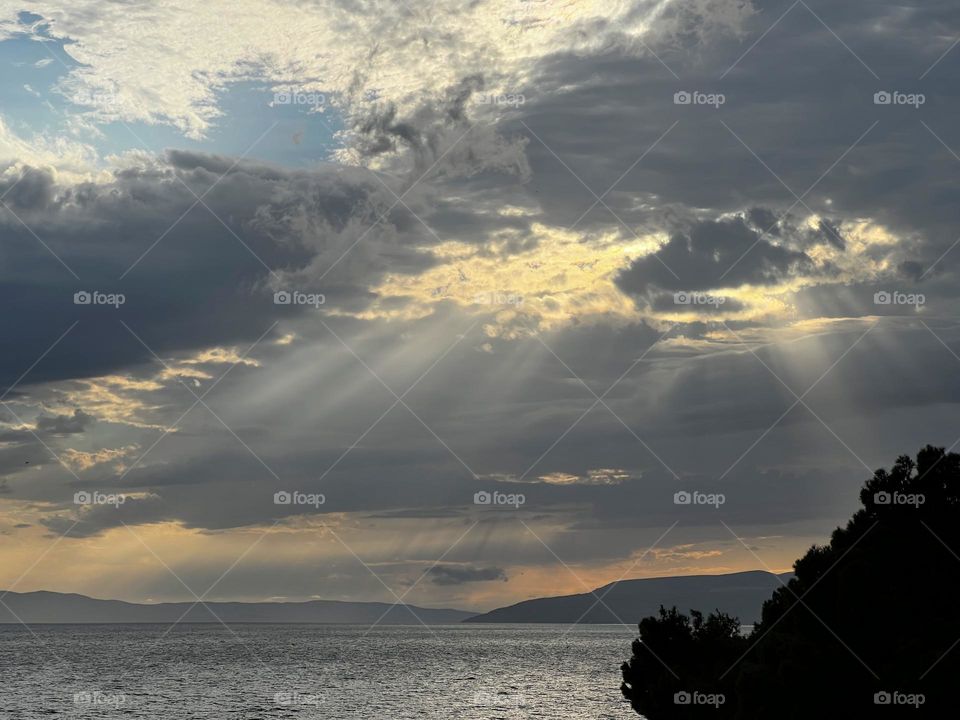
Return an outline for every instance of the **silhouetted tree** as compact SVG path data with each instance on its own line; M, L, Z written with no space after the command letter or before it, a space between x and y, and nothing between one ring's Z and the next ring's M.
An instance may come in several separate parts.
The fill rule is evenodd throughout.
M890 470L878 470L859 493L862 505L844 528L836 528L828 545L813 547L794 564L795 576L764 603L760 621L748 639L737 636L737 620L717 614L705 620L695 612L693 624L673 609L642 621L631 660L623 665L623 692L635 710L653 720L693 717L793 720L827 713L831 717L956 717L960 688L955 688L960 662L960 456L927 445L914 460L902 455ZM723 705L675 703L676 692L723 693Z
M747 640L741 636L739 620L719 612L711 613L705 620L702 613L693 610L690 617L679 613L675 607L668 611L661 605L658 617L647 617L639 624L640 638L633 643L633 657L629 665L624 665L625 693L636 710L652 718L664 717L677 718L693 717L704 711L700 704L684 703L680 694L693 690L705 696L727 695L732 688L719 677L747 647ZM643 683L629 683L632 677L643 678ZM683 668L682 676L673 668Z

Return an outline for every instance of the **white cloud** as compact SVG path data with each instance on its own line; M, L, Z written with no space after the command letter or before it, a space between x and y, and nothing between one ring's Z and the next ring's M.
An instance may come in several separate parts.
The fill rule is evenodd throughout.
M417 106L469 75L480 73L487 79L489 91L508 91L524 85L536 59L558 52L587 53L615 45L638 54L649 52L642 38L656 21L662 23L664 37L693 22L704 30L735 28L747 15L743 2L731 0L698 0L643 2L597 0L519 3L514 0L491 0L474 3L401 3L376 0L355 3L321 0L310 4L277 2L195 2L174 0L145 4L105 4L96 0L72 0L68 3L0 0L0 40L20 31L70 41L64 50L81 65L73 68L59 89L99 119L172 124L190 137L202 137L220 115L217 92L240 80L259 80L272 87L287 86L341 95L353 109L375 99L394 103L403 112ZM25 10L44 18L27 28L14 20ZM90 102L90 98L109 98L109 102Z
M95 171L91 170L94 165L96 154L93 148L89 145L62 137L49 137L40 133L27 138L14 131L0 113L0 182L6 174L17 177L23 165L56 168L58 172L57 179L64 182L71 182L94 179Z

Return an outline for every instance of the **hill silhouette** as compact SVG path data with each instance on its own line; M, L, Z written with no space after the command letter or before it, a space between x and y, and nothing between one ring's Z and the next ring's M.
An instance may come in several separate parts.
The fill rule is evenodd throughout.
M216 601L159 603L146 604L94 598L77 594L40 591L21 593L0 590L0 624L165 623L295 623L408 625L457 623L474 614L462 610L425 608L400 603L354 602L315 600L300 602L220 602Z
M695 717L790 720L824 715L841 718L876 717L955 717L960 695L955 686L960 664L960 455L927 445L914 459L901 455L890 470L878 470L860 491L861 509L822 546L814 546L794 564L795 574L764 603L761 620L749 637L741 636L739 620L721 612L684 614L661 607L658 615L641 620L631 659L622 666L622 692L637 712L652 720Z
M677 576L616 581L587 593L532 599L477 615L464 621L470 623L576 623L581 624L635 622L657 609L661 604L676 604L707 603L727 613L736 615L751 623L757 619L763 602L781 581L791 577L790 573L778 576L762 570L719 575Z

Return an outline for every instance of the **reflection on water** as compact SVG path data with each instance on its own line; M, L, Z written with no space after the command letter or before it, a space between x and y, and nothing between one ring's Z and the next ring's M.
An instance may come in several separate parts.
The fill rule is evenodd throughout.
M0 673L4 686L0 699L0 717L120 717L159 720L248 720L272 718L407 718L487 720L494 718L637 718L619 694L619 664L629 656L633 633L623 626L469 625L435 627L378 627L369 632L367 626L317 625L180 625L171 630L160 625L32 626L33 633L21 626L0 626Z

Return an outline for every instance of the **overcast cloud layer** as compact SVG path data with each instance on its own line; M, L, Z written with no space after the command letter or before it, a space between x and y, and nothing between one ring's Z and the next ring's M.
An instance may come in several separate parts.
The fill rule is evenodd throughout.
M955 446L960 377L957 85L956 3L670 1L666 2L456 3L332 2L232 3L226 18L216 4L0 3L0 56L50 113L44 131L31 127L29 106L0 104L0 395L0 587L73 591L133 600L188 600L180 579L200 594L246 551L250 551L209 596L221 599L309 598L393 600L377 578L414 603L483 609L538 595L578 592L624 577L786 568L849 514L869 473L926 443ZM280 120L291 97L303 132L329 140L330 153L314 158ZM217 152L214 139L241 114L253 124L234 155ZM676 504L678 491L722 495L722 505ZM141 140L161 131L175 139L161 148ZM272 150L282 142L304 162L290 163ZM24 61L38 46L48 58Z

